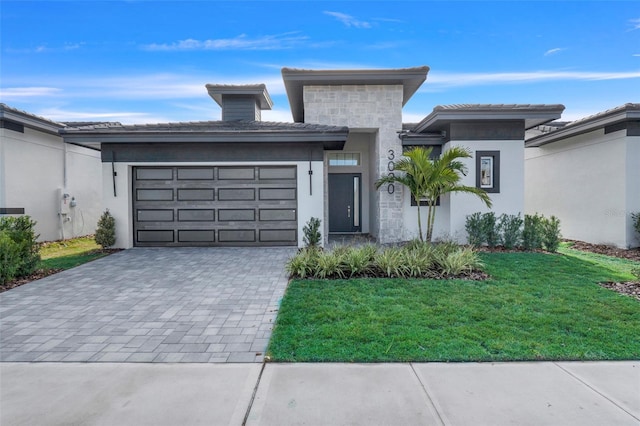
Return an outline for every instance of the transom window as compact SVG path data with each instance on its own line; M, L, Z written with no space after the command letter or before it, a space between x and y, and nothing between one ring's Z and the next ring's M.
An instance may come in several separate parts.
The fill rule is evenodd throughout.
M330 153L328 158L329 160L329 166L360 166L360 153L345 153L341 152L339 153Z

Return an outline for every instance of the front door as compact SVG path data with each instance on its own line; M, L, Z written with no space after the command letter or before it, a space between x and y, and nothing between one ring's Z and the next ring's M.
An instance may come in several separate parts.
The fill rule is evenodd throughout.
M329 232L339 233L344 232L361 232L361 173L355 174L329 174Z

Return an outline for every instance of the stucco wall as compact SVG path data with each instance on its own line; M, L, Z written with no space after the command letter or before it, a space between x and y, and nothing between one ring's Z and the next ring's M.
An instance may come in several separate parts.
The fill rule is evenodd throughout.
M112 163L102 163L103 191L103 206L111 212L116 222L116 248L133 248L133 226L132 171L134 166L231 166L254 165L292 165L297 166L298 228L298 243L300 247L304 246L302 228L311 217L318 217L318 212L323 212L323 194L324 190L323 169L323 161L312 161L312 194L310 194L309 175L309 161L302 162L236 162L214 163L191 162L187 163L164 163L160 162L148 163L114 163L116 174L115 180L116 184L116 196L114 196L112 168Z
M94 233L101 211L101 179L100 152L67 144L66 149L66 163L67 183L65 192L76 198L77 206L69 209L68 220L61 222L59 214L60 206L59 189L64 188L65 148L61 137L29 128L25 128L23 133L0 128L0 195L0 203L4 207L23 207L26 214L30 216L37 222L36 230L40 235L39 241L49 241L90 234Z
M345 85L343 86L305 86L303 98L305 115L304 120L308 123L343 126L347 126L354 131L365 129L376 134L375 148L370 151L373 160L369 166L371 182L388 172L388 151L393 150L397 158L403 152L397 132L402 129L402 110L403 90L402 85ZM395 193L390 194L386 191L371 191L373 209L369 210L370 233L382 243L398 241L402 239L403 197L401 188L396 187Z
M640 158L636 142L634 147L624 130L605 135L601 129L536 148L526 148L525 174L526 190L525 210L529 215L538 212L547 216L556 215L561 221L562 237L600 244L609 244L627 248L631 244L629 228L632 208L640 209L638 191L638 173Z

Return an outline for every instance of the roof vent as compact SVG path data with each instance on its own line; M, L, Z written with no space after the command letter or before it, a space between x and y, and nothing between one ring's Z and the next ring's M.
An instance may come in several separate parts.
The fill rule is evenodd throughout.
M264 84L248 85L221 85L207 84L206 87L210 95L222 109L222 121L238 121L242 120L253 121L261 121L261 110L271 110L273 103Z

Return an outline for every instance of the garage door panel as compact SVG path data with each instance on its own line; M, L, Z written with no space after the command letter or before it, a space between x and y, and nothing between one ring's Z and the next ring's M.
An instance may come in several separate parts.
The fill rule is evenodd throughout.
M220 167L218 170L218 179L222 181L225 180L255 180L255 167Z
M254 229L234 229L236 230L228 229L220 229L219 232L219 242L256 242L256 233Z
M296 168L289 166L268 167L260 166L235 166L223 167L187 166L163 167L139 167L134 169L134 237L136 246L209 246L242 245L297 245L297 209Z
M137 220L141 222L174 222L174 213L173 209L161 210L140 210L140 208L137 212Z
M218 213L220 222L239 221L255 221L255 209L219 209Z
M297 178L297 172L295 168L287 167L277 168L279 167L267 167L259 169L259 180L271 180L275 179L280 180L291 180L295 181Z
M265 208L259 210L259 217L260 221L296 221L296 209L263 209Z
M177 180L214 180L214 168L177 168Z
M205 221L210 222L215 221L215 209L178 209L178 222L201 221Z
M214 189L178 189L178 201L214 201L215 197L215 193Z
M173 200L173 189L138 189L136 192L136 200L141 201L169 201Z
M218 189L218 199L221 201L255 201L255 188L226 188L224 189Z
M259 200L295 200L297 192L295 188L260 188L259 193Z
M276 229L272 230L264 229L259 230L260 242L292 242L292 243L296 241L296 230L288 229Z
M170 243L174 241L174 230L137 230L137 240L144 243L148 242L157 243Z
M188 242L196 242L200 243L205 242L215 242L215 231L212 229L204 229L202 230L178 230L178 241L183 243Z
M173 168L137 168L136 171L136 180L173 180Z

